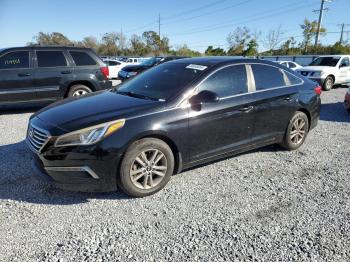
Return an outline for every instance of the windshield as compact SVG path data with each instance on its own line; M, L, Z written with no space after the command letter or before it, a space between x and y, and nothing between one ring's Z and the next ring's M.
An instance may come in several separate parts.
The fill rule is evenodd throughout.
M318 57L318 58L311 62L310 65L311 66L328 66L335 67L340 59L340 57Z
M150 66L154 66L152 65L156 64L157 60L157 58L151 58L144 60L141 64L141 65Z
M178 63L166 63L150 69L144 72L138 76L122 84L115 92L122 94L148 99L152 99L160 101L165 101L171 98L181 91L185 87L200 76L206 69L207 67L203 66L199 68L190 67L188 64Z

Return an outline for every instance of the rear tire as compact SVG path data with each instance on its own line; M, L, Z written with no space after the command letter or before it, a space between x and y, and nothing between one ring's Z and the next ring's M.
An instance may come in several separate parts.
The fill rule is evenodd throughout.
M134 197L145 197L154 194L164 188L170 179L174 169L174 156L169 146L161 140L153 138L146 138L134 142L127 150L122 161L119 172L117 177L118 185L127 195Z
M289 123L282 142L280 145L286 149L292 151L290 150L295 150L301 146L304 142L307 136L309 129L309 122L308 118L305 113L298 111L293 115Z
M329 91L333 88L334 82L333 78L331 76L327 76L322 86L322 87L324 91Z
M77 84L70 87L67 97L75 97L85 95L92 92L92 90L88 87L84 85L80 84Z

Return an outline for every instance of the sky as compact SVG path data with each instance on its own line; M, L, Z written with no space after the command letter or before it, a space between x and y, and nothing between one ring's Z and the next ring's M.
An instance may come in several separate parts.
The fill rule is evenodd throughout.
M158 17L160 13L161 29L161 36L168 36L172 48L186 43L191 48L203 52L209 44L218 47L227 48L227 35L239 26L247 26L254 32L260 33L259 39L260 50L264 50L264 40L268 32L281 26L284 40L293 35L298 41L302 41L300 25L306 17L311 20L318 19L318 13L312 11L319 9L321 0L171 0L131 0L104 0L100 1L94 0L0 0L0 48L14 46L22 46L31 41L38 32L61 32L72 40L81 40L86 36L96 36L99 40L105 32L123 32L129 37L133 34L142 34L143 31L152 30L158 31ZM348 25L345 30L350 32L350 0L334 0L324 5L329 9L324 14L323 24L330 33L321 37L321 43L328 44L340 40L340 28L338 24L344 23ZM350 33L346 33L345 38L350 37Z

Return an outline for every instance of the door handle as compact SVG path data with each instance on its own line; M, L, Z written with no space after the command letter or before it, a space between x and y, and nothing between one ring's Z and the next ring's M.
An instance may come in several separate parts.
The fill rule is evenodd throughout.
M61 71L61 74L71 74L73 72L69 71Z
M21 77L31 76L31 74L29 73L19 73L18 76Z
M248 106L246 107L240 108L239 111L247 113L253 110L255 108L252 106Z
M284 100L285 101L291 101L292 99L292 97L288 96L289 97L285 97Z

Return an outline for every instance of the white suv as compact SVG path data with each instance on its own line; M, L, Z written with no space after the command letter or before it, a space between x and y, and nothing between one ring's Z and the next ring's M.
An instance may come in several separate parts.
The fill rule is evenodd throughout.
M307 77L313 80L318 82L322 86L325 91L332 89L333 85L338 84L350 84L350 55L336 55L334 56L321 56L312 61L309 66L306 66L296 70L298 72L302 75Z

